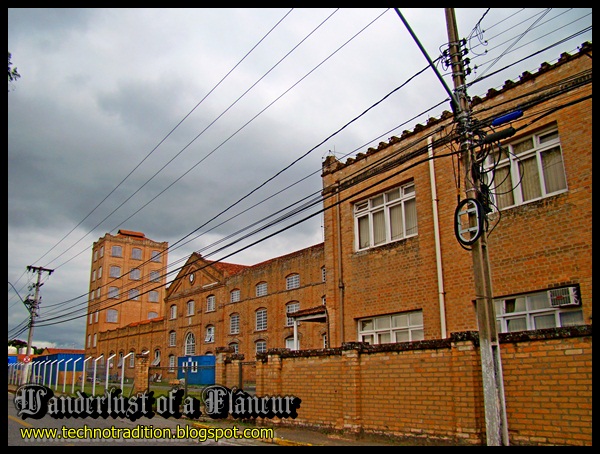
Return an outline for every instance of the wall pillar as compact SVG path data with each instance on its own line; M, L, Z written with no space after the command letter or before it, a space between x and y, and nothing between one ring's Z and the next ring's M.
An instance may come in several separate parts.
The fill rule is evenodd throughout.
M345 385L342 389L343 425L343 431L357 433L362 430L361 397L360 360L361 351L367 343L359 342L342 343L342 360L343 358L342 368Z
M135 355L136 359L135 366L135 370L133 388L132 393L134 394L141 393L149 389L149 357L148 353L139 353Z

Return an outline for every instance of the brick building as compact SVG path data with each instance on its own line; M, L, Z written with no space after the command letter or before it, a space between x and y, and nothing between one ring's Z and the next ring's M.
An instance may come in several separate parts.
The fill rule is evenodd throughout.
M93 244L85 348L87 355L97 356L102 353L109 354L98 343L100 334L144 321L163 317L163 302L165 294L168 243L154 241L145 237L144 233L120 229L116 235L107 234Z
M351 341L366 341L373 344L443 338L454 332L477 329L471 252L458 241L455 231L455 213L459 201L473 196L463 192L466 173L458 160L454 118L449 111L414 128L342 163L329 155L323 165L325 220L325 265L329 277L326 284L332 346ZM490 210L486 226L499 333L591 323L592 306L591 253L591 177L591 123L591 44L576 55L563 55L555 65L543 65L536 74L524 73L518 82L508 82L501 91L490 90L484 99L471 100L476 142L486 135L512 126L516 133L501 143L494 143L476 147L481 174L489 187L486 205ZM494 119L519 110L522 116L503 126L491 127Z
M151 350L154 365L172 366L178 357L193 354L215 354L220 347L228 347L250 360L258 359L257 393L303 395L303 416L294 423L379 431L383 414L394 434L416 433L481 441L483 414L476 337L477 325L472 257L468 246L459 242L461 225L456 222L457 206L467 198L475 198L485 220L482 226L487 236L498 333L504 334L509 427L517 427L511 437L522 442L591 444L591 409L592 219L592 76L591 43L585 43L577 54L563 54L556 64L542 64L536 73L528 73L481 98L471 98L476 168L485 184L477 194L464 194L465 170L461 165L453 115L447 112L342 162L330 155L323 164L324 243L251 266L209 261L193 253L164 293L158 318L150 319L142 312L109 331L89 331L99 334L97 350L86 349L87 354ZM571 423L558 434L544 433L545 416L537 415L540 428L528 426L533 413L559 414ZM398 391L405 399L401 406L391 405L383 390L390 384L384 368L392 365ZM485 136L514 127L502 141L485 141ZM441 421L437 404L444 398L447 420ZM441 391L428 381L433 375L446 387ZM497 126L497 119L509 116L510 121ZM328 398L339 406L322 405ZM283 348L301 351L282 353Z

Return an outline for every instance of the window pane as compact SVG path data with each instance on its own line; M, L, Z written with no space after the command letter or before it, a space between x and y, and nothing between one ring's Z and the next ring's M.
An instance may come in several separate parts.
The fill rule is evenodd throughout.
M548 315L544 315L534 316L534 323L535 329L553 328L556 327L555 316L554 314L550 314Z
M563 312L559 314L560 319L560 323L562 327L573 326L584 324L583 316L583 312L580 310L576 311Z
M374 344L373 335L363 335L362 338L362 342L365 342L371 345L373 345Z
M499 209L514 205L513 187L512 180L509 170L510 166L505 166L496 168L494 176L494 183L495 187L494 194L496 197L496 203Z
M392 317L392 326L395 327L407 327L408 325L408 315L406 314L402 314L400 315L396 315Z
M375 319L376 329L383 329L390 328L390 319L389 315L384 317L379 317Z
M514 154L519 154L524 152L533 148L533 142L532 138L529 138L525 140L516 144L513 144L513 150Z
M365 248L369 246L369 225L368 216L364 216L358 219L359 239L359 249Z
M507 331L509 332L522 331L527 329L526 321L526 317L521 317L519 318L515 318L507 319Z
M505 313L522 312L526 310L526 302L525 297L519 297L517 298L505 299Z
M406 228L406 236L413 235L417 233L417 220L416 199L405 201L404 205Z
M546 193L550 193L561 190L566 189L566 183L564 170L561 152L559 147L555 147L541 154L542 159L542 163Z
M376 245L384 243L386 239L385 230L385 226L384 211L379 211L373 214L373 222L374 240L374 244Z
M530 310L543 309L551 307L549 299L546 292L540 293L528 296Z
M396 342L406 342L410 341L410 338L408 330L404 330L400 331L395 331L395 338Z
M403 230L403 226L402 205L400 204L394 206L390 208L389 212L390 218L390 222L391 240L399 239L404 236Z
M423 315L422 311L418 311L409 314L410 326L415 326L422 325L423 323Z
M386 198L388 202L398 199L400 197L399 188L395 189L386 193Z
M387 333L380 333L378 336L378 343L381 344L386 343L390 343L391 341L391 333L389 332L385 332Z
M521 176L521 181L523 200L524 201L532 200L541 196L541 192L539 180L539 175L536 157L536 156L526 159L519 161L519 172Z
M382 205L384 200L383 195L378 195L380 196L375 197L372 199L371 200L371 204L374 208L375 207Z
M367 319L369 320L364 320L360 322L360 330L363 331L369 331L374 329L374 324L372 319Z

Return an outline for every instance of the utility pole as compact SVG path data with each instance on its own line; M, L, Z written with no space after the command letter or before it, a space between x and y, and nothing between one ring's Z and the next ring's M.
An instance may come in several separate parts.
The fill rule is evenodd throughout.
M21 378L21 384L26 384L29 377L29 371L31 366L31 362L30 360L32 352L33 334L35 317L38 315L37 312L39 305L39 290L42 285L41 280L41 276L42 272L46 272L50 275L54 270L41 267L27 266L27 270L37 272L37 281L34 285L35 289L34 301L29 300L30 304L28 308L30 313L30 318L29 329L26 353L28 360L25 365Z
M479 343L482 372L487 446L500 446L509 444L501 360L496 325L491 276L486 235L484 231L480 231L471 246L476 300L476 309L479 333ZM465 75L456 22L454 8L445 8L450 54L455 95L459 104L455 109L455 118L458 124L461 137L461 157L465 174L465 193L467 198L478 200L481 183L478 172L473 172L473 134L470 109L466 92ZM477 231L477 225L482 226L478 217L486 215L482 212L475 213L469 209L469 225Z

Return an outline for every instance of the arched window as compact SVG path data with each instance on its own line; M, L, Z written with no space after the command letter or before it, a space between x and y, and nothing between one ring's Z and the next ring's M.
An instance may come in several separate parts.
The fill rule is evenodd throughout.
M260 308L256 310L256 329L257 331L266 330L267 328L267 309L265 308Z
M189 300L186 305L186 315L188 315L189 316L194 314L195 306L194 302L193 300Z
M195 337L193 333L188 333L186 336L185 340L184 351L184 355L193 355L195 354L195 350L196 342Z
M236 313L230 315L229 332L229 334L239 334L240 330L240 315Z

